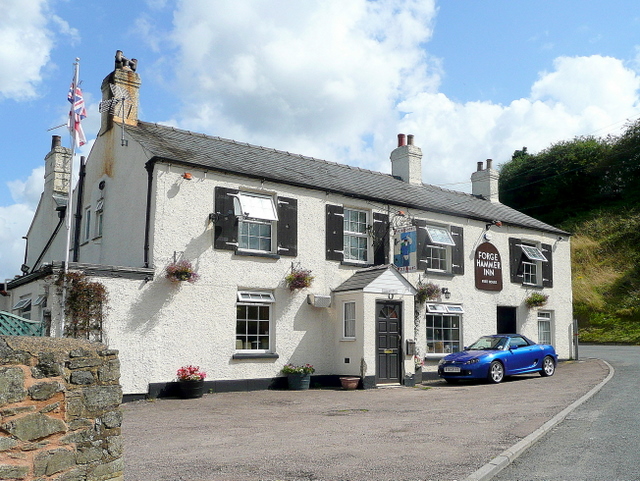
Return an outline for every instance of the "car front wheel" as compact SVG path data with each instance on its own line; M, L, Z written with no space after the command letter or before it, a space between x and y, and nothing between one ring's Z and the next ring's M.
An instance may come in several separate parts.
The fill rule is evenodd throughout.
M540 372L541 376L546 377L552 376L555 372L555 363L552 357L550 356L546 356L543 360L542 366L542 370Z
M488 378L489 382L494 383L499 383L503 380L504 376L504 366L498 361L493 361L490 366L489 371Z

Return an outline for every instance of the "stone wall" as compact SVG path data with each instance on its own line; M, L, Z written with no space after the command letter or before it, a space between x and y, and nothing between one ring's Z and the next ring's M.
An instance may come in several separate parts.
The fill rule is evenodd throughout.
M0 336L0 480L50 481L123 481L124 466L121 430L122 414L120 408L123 393L119 384L120 368L117 351L108 349L105 345L82 340Z

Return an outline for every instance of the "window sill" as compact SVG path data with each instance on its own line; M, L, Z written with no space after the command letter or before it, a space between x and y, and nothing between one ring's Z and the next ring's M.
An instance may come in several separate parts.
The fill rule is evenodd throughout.
M236 249L235 254L241 256L248 256L261 257L275 259L280 259L280 255L273 253L263 252L259 252L241 249L237 248L239 249Z
M425 271L424 272L429 274L430 275L445 277L454 278L455 274L448 272L435 270L425 269Z
M370 267L373 265L365 262L347 261L341 261L340 264L346 266L350 266L363 268Z
M358 339L354 338L344 338L344 337L339 340L342 342L354 342Z
M278 359L279 355L276 353L250 353L237 353L233 354L232 359L238 360L255 359Z

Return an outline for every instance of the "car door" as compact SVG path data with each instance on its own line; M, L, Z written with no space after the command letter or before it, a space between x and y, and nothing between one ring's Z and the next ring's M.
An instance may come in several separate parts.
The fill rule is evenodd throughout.
M540 352L538 346L529 344L527 340L520 336L515 336L510 338L509 345L510 355L509 357L510 365L507 369L509 374L516 374L521 372L525 372L533 367L537 362Z

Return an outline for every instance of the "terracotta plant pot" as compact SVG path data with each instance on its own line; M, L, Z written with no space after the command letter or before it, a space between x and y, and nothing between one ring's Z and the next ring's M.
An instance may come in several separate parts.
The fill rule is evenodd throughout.
M360 379L359 377L340 377L340 379L343 389L348 390L353 390L357 389L358 385L359 385Z

